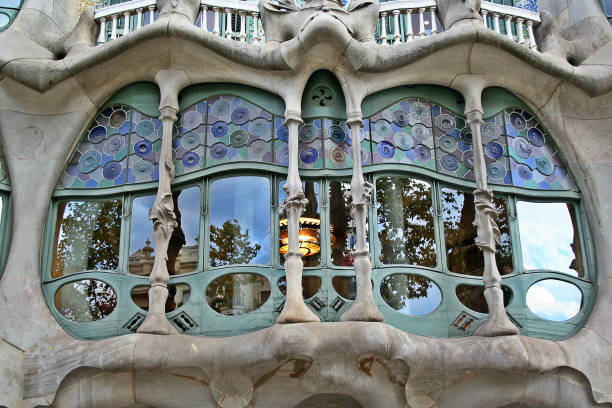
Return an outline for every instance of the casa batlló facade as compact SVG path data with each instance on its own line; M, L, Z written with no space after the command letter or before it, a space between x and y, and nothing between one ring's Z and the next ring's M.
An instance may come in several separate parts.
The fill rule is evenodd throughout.
M251 2L228 0L0 0L0 407L413 407L612 407L612 248L610 196L612 192L612 2L605 0L404 0L400 1L270 0Z

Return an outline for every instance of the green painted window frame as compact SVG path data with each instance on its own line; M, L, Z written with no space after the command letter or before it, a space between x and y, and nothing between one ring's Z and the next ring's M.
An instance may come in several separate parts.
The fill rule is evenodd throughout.
M279 252L279 183L287 176L287 167L268 163L236 162L210 167L177 177L172 188L200 187L200 238L198 268L191 272L171 277L169 283L187 283L191 288L189 302L167 315L171 321L186 313L197 325L188 334L212 336L229 336L256 330L272 325L282 309L284 298L276 282L284 275ZM155 194L157 181L95 190L55 190L50 207L43 258L43 289L53 315L68 332L80 338L97 339L134 332L121 324L147 314L132 303L130 296L131 287L148 284L148 277L128 274L129 240L132 201L134 197ZM505 185L490 185L495 194L504 196L508 205L510 230L513 249L513 274L502 276L502 284L512 288L513 296L507 310L513 320L519 324L522 334L556 340L570 337L582 327L595 301L597 289L593 283L596 279L592 242L580 193L576 191L533 190ZM441 214L440 189L447 187L469 192L476 188L475 182L441 174L429 169L398 163L384 163L364 166L365 178L376 186L376 180L381 177L394 176L418 178L431 184L437 263L435 268L412 265L383 265L378 258L380 251L376 225L375 189L369 211L370 226L368 234L375 302L384 314L388 323L403 330L431 337L454 337L470 335L474 329L461 332L451 326L454 316L465 313L481 321L486 315L467 309L455 295L456 286L463 284L482 286L482 277L462 275L448 271ZM213 267L209 266L210 188L215 180L243 175L264 176L270 181L271 251L270 263L265 265L232 265ZM119 272L83 272L56 279L50 279L54 240L53 234L58 201L68 199L110 199L119 197L123 203ZM553 271L527 271L522 268L521 248L516 215L516 203L518 199L529 201L572 202L576 209L576 217L584 256L585 278L579 278ZM302 181L316 181L320 183L321 244L321 265L304 268L303 276L319 276L322 282L320 290L306 302L326 321L337 321L352 301L340 296L333 288L332 279L337 276L354 277L353 267L333 265L331 260L329 186L333 180L350 180L352 169L300 169ZM58 313L53 304L54 293L62 284L86 278L103 280L113 286L118 296L117 309L103 320L86 324L69 321ZM269 279L271 291L269 299L257 310L241 316L224 316L214 312L206 303L205 290L214 279L233 273L258 273ZM442 292L442 303L432 314L425 316L406 316L390 308L383 299L379 289L383 279L393 273L414 273L435 281ZM565 322L549 322L535 316L526 305L526 290L534 283L550 277L577 285L583 294L583 306L577 316ZM372 96L364 101L364 117L369 117L402 99L415 96L430 100L458 114L463 113L462 98L454 92L440 87L398 87ZM223 94L237 96L253 101L242 93L246 88L237 87L227 94L223 85L213 86L197 85L181 93L181 110L207 98ZM485 117L491 117L504 109L515 107L529 110L525 105L508 92L498 89L487 89L482 98L495 101L485 105ZM284 110L284 105L274 105L275 115ZM327 307L317 309L319 303L331 306L335 301L338 308ZM126 103L124 98L114 98L115 103Z

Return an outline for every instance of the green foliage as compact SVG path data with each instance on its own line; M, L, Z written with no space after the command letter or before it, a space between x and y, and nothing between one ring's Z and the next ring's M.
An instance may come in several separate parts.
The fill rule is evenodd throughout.
M236 218L232 220L227 220L220 226L210 225L210 262L212 267L234 264L247 264L254 259L261 247L258 243L251 244L249 237L249 229L243 232Z
M432 267L436 267L436 254L431 193L431 187L428 183L403 177L384 177L377 180L376 197L377 201L378 235L381 246L381 261L386 264L412 264Z
M111 201L76 201L61 203L58 207L58 227L56 231L56 240L55 253L52 277L58 277L68 273L75 273L84 270L114 270L118 268L122 204L118 199Z

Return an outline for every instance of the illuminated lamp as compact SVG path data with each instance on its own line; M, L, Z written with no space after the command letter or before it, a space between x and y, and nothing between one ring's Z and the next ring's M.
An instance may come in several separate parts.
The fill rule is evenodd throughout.
M320 219L307 217L300 217L299 222L300 228L298 236L299 249L304 257L310 256L320 252L320 242L319 237L320 223L321 223ZM288 231L287 229L288 219L281 219L279 224L281 228L280 237L280 254L286 254L288 250Z

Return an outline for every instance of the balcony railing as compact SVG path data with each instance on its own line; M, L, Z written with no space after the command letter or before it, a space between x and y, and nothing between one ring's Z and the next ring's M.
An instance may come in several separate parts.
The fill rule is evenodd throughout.
M384 45L414 41L441 32L443 28L437 16L437 0L397 0L380 3L379 20L375 38L378 43ZM215 35L242 42L261 44L265 42L265 35L261 22L257 3L232 0L202 0L200 13L194 24ZM102 44L128 34L155 21L158 13L156 9L156 0L135 0L96 9L95 17L100 25L98 43ZM484 24L501 35L532 49L537 49L532 27L540 23L540 13L520 8L483 1L481 9Z

